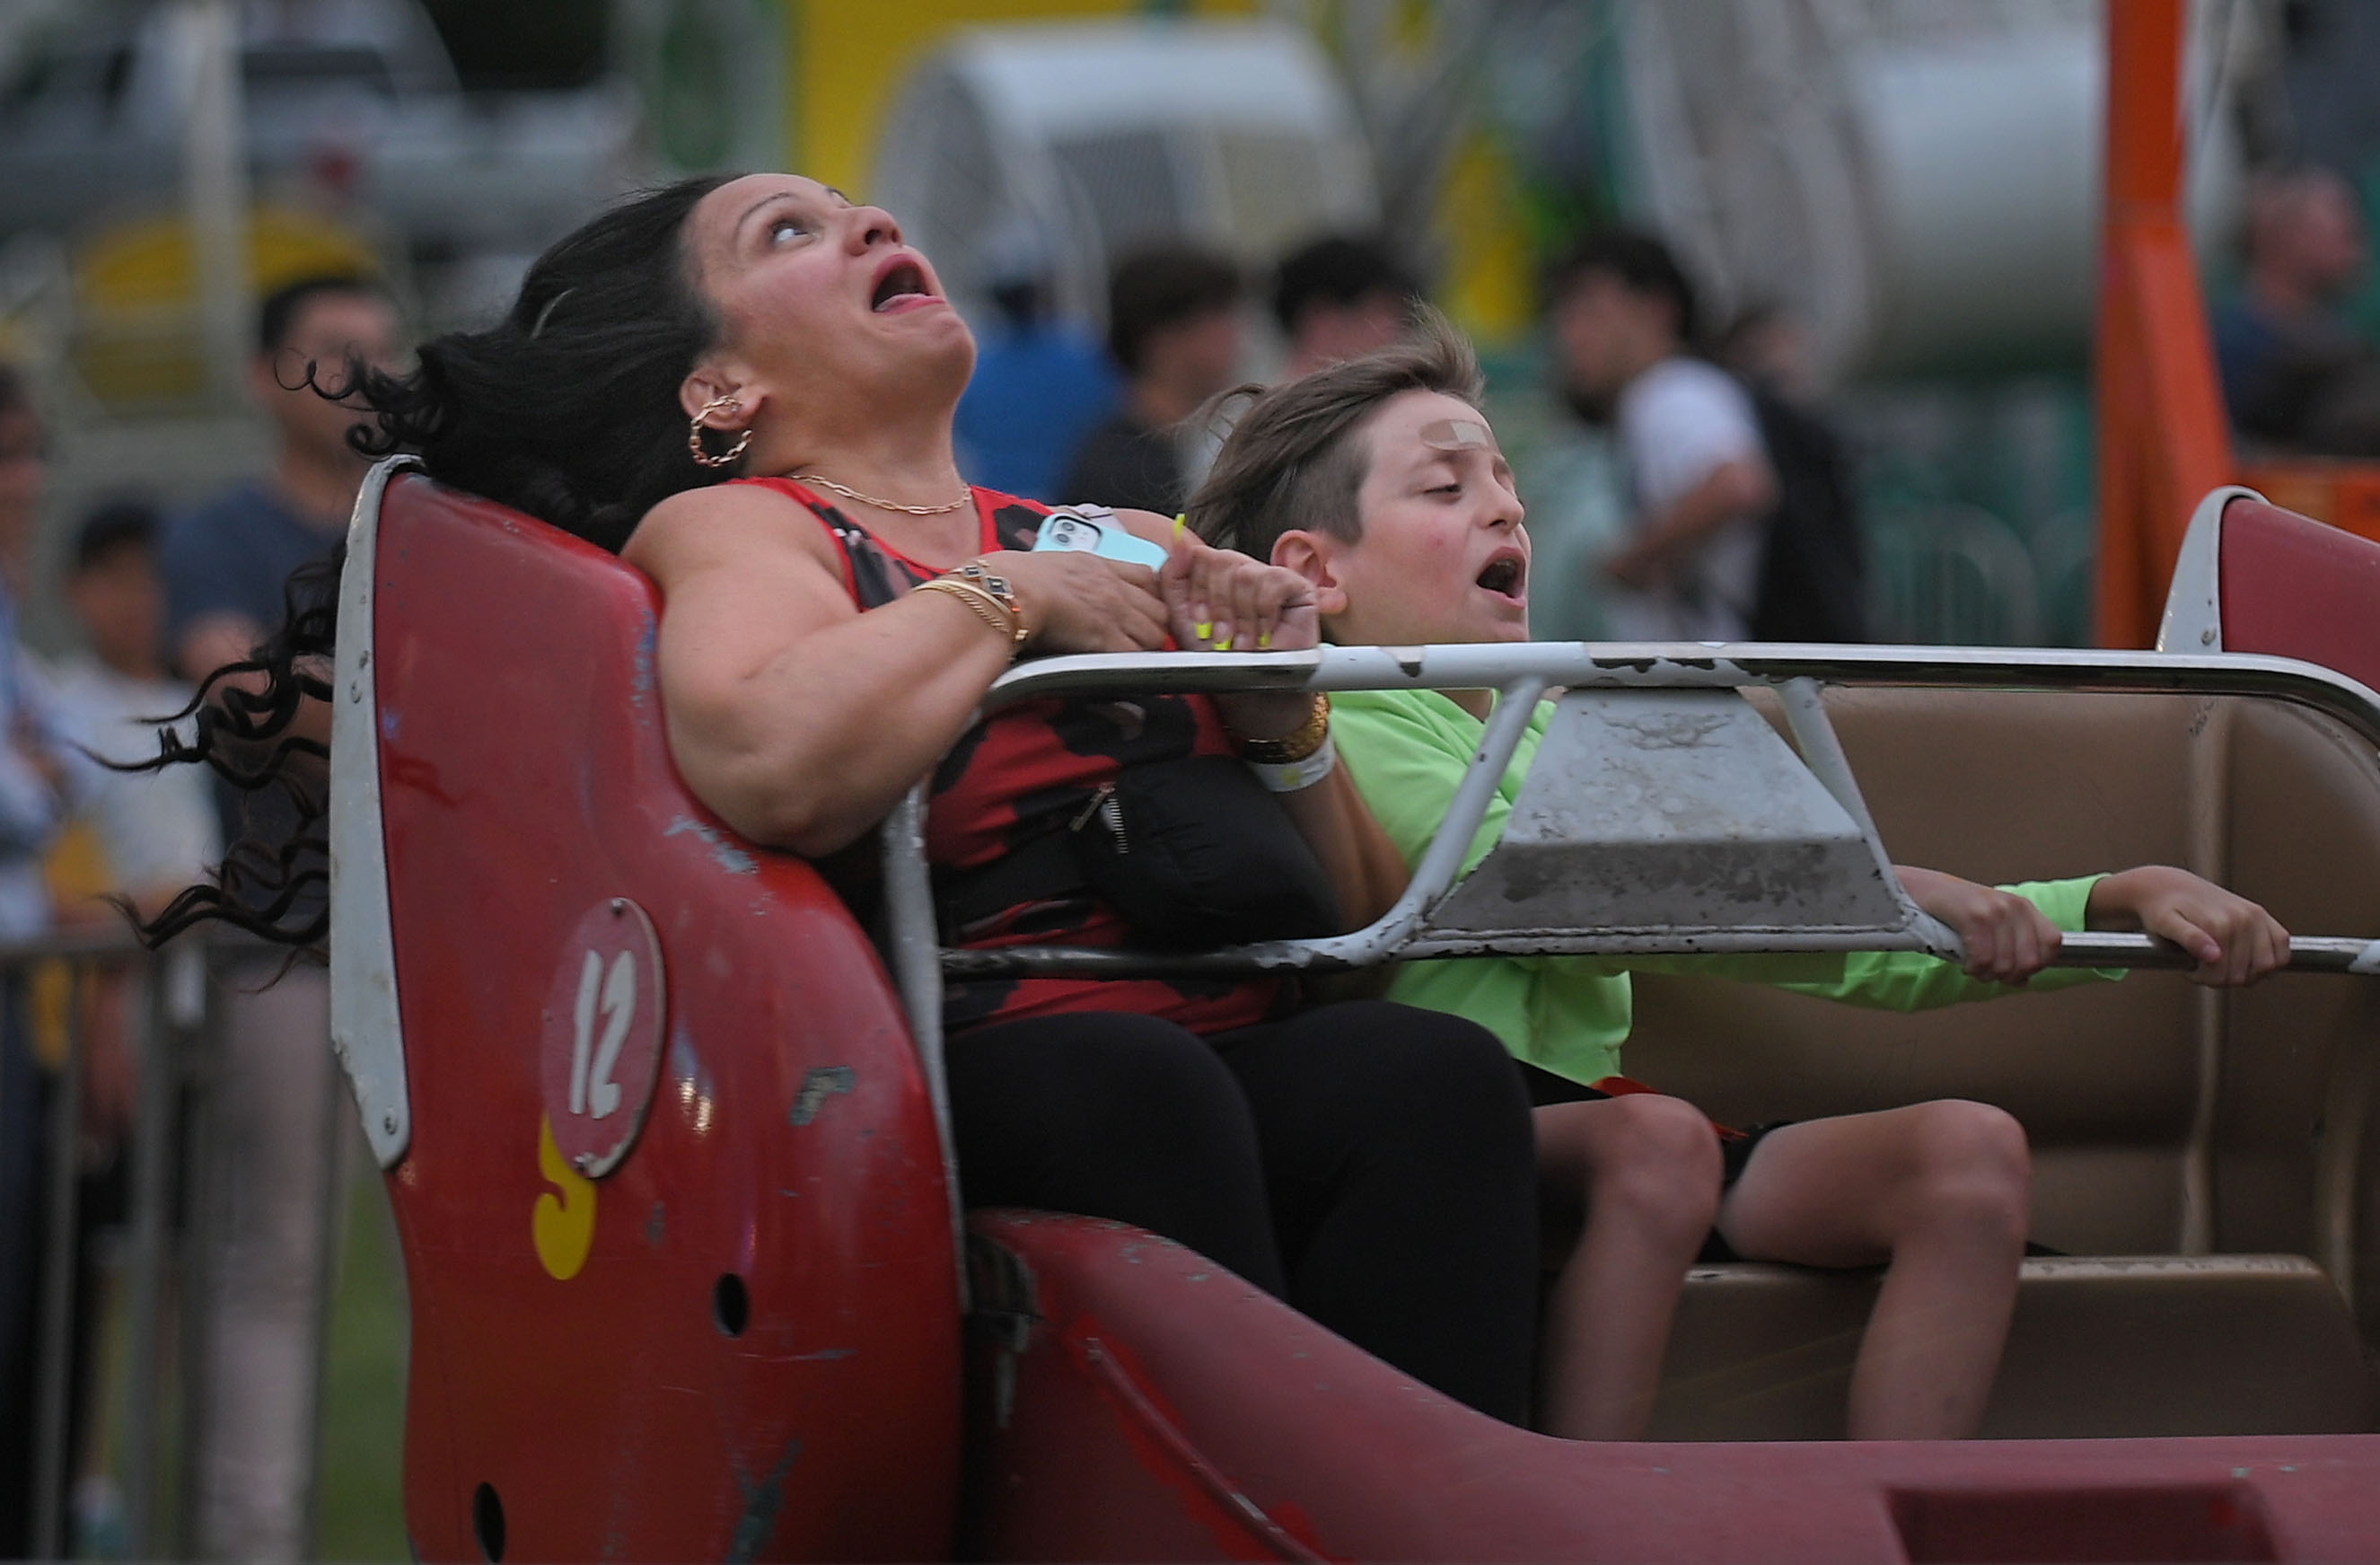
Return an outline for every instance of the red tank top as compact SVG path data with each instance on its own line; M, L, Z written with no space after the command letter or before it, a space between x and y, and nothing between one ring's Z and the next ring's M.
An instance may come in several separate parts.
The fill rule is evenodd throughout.
M973 949L1046 943L1112 948L1129 943L1127 928L1110 905L1092 896L1058 847L1100 788L1126 766L1233 751L1214 704L1205 697L1153 696L1126 700L1083 698L1036 701L1006 709L963 734L931 779L927 855L947 910L961 902L965 922L942 929L944 940ZM1156 1015L1203 1036L1255 1024L1277 1013L1289 992L1283 979L1027 977L950 982L946 989L945 1026L953 1034L998 1022L1071 1012L1120 1011ZM863 612L892 602L940 571L905 557L795 479L759 478L733 480L769 488L797 503L827 530L839 553L846 589ZM983 552L1030 549L1046 505L977 487L973 491ZM992 906L956 892L997 887ZM991 879L994 869L1026 865L1024 873Z

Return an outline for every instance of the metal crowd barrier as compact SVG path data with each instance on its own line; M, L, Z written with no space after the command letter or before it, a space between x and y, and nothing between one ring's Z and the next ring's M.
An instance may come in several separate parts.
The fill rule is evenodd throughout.
M144 951L123 929L101 928L0 942L0 985L25 1027L35 975L53 965L67 974L63 1058L51 1075L42 1135L37 1300L33 1317L30 1559L68 1558L69 1494L76 1481L78 1429L102 1419L111 1428L125 1512L124 1554L130 1559L195 1558L200 1498L200 1456L206 1402L212 1259L221 1252L220 1176L228 1132L212 1110L212 1090L225 1056L227 994L268 981L287 952L230 934L184 936L160 953ZM91 1315L109 1290L83 1298L82 1122L89 1091L94 980L125 984L124 1031L137 1082L134 1114L117 1155L128 1162L125 1214L113 1249L120 1273L122 1368L110 1388L103 1321ZM305 1540L310 1554L322 1405L324 1333L343 1217L340 1142L348 1109L341 1073L326 1069L321 1189L316 1193L317 1268L304 1348L313 1372L301 1463ZM89 1333L92 1401L115 1403L76 1408L75 1341L79 1327Z

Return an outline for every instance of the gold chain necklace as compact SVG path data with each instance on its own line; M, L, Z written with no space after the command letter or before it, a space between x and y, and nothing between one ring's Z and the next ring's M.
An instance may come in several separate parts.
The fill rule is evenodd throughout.
M962 493L958 498L944 503L930 505L905 504L880 499L818 476L795 474L795 481L825 489L849 499L884 510L919 516L929 516L955 512L971 503L971 491Z

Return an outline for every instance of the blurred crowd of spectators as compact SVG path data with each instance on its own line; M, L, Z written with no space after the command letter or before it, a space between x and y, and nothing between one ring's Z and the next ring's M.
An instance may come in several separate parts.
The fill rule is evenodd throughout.
M192 510L171 516L139 492L108 498L77 520L59 582L30 579L30 538L46 476L48 440L23 378L0 367L0 941L121 918L114 897L152 914L176 892L205 877L231 841L286 834L294 806L280 792L238 793L186 766L140 773L112 767L157 754L156 720L188 710L198 677L245 657L281 619L290 572L328 556L340 541L366 464L346 442L358 415L321 394L356 362L386 365L397 352L398 316L384 288L362 276L317 276L264 299L249 382L276 437L270 468ZM204 1289L203 1402L195 1425L198 1544L205 1558L294 1560L301 1554L326 1224L333 1074L325 975L300 966L266 989L282 964L265 958L220 974L221 1056L210 1062L211 1178L200 1229L209 1243L187 1285ZM119 1221L136 1068L126 974L103 975L79 995L50 997L12 965L0 982L0 1558L25 1558L31 1542L37 1267L44 1247L43 1128L74 1007L83 1061L79 1253L100 1228ZM78 1349L72 1544L79 1551L105 1553L121 1532L86 1345ZM18 643L14 611L32 592L56 592L69 607L84 645L69 657L45 661ZM79 1337L88 1339L106 1296L88 1264L79 1268Z
M1557 419L1603 455L1578 461L1577 442L1560 435L1516 459L1538 550L1529 592L1538 635L1635 639L1864 639L1861 540L1842 447L1814 406L1794 321L1768 309L1738 320L1719 345L1706 344L1695 289L1670 251L1653 236L1613 230L1592 237L1548 270L1544 297ZM1249 293L1260 291L1277 331L1280 380L1390 345L1408 330L1424 289L1402 256L1378 237L1334 234L1284 256L1257 291L1230 257L1188 240L1140 248L1120 260L1110 275L1105 357L1081 327L1053 318L1038 253L1022 243L996 252L1021 261L994 281L1001 322L985 333L977 376L960 407L961 462L978 482L1047 501L1178 512L1220 441L1224 394L1242 382L1251 357Z
M1528 590L1535 633L1548 639L1857 641L1868 639L1870 588L1854 460L1828 413L1799 321L1756 302L1722 322L1708 320L1697 286L1670 248L1655 235L1609 228L1588 236L1545 270L1540 297L1546 383L1516 391L1543 413L1499 422L1525 432L1513 452L1536 551ZM1242 378L1250 357L1248 279L1227 257L1186 240L1135 249L1111 271L1104 359L1082 327L1057 321L1023 274L999 296L1010 324L987 335L983 369L961 410L962 456L980 480L1044 500L1177 511L1220 439L1215 400ZM2380 348L2344 309L2367 281L2369 240L2354 186L2327 169L2267 170L2251 180L2240 283L2212 321L2219 380L2242 455L2380 456ZM1372 237L1333 235L1282 259L1268 281L1282 380L1388 343L1403 331L1423 288L1396 249Z

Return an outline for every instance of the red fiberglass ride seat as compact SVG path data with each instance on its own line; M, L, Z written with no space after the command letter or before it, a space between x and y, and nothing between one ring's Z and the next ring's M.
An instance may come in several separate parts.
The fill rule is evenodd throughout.
M1418 1385L1184 1248L1113 1223L1013 1211L976 1219L969 1377L945 1166L928 1081L879 953L807 863L735 841L689 796L669 761L652 666L658 606L650 583L608 554L386 463L359 500L341 594L333 755L334 1032L399 1220L414 1317L405 1459L407 1524L421 1559L1311 1559L1819 1560L2345 1558L2369 1552L2380 1437L1911 1444L1570 1444L1500 1425Z
M950 1547L959 1458L960 1319L951 1218L936 1130L903 1017L868 941L806 862L738 846L684 789L668 761L652 668L657 603L649 583L612 556L540 524L384 466L376 547L366 490L343 588L334 824L334 1031L395 1201L413 1315L405 1462L408 1530L422 1559L940 1558ZM384 843L385 911L372 916L372 858Z
M2275 506L2251 488L2228 486L2211 491L2196 509L2178 558L2157 643L2159 650L2175 652L2235 651L2293 657L2337 670L2380 690L2380 543Z

